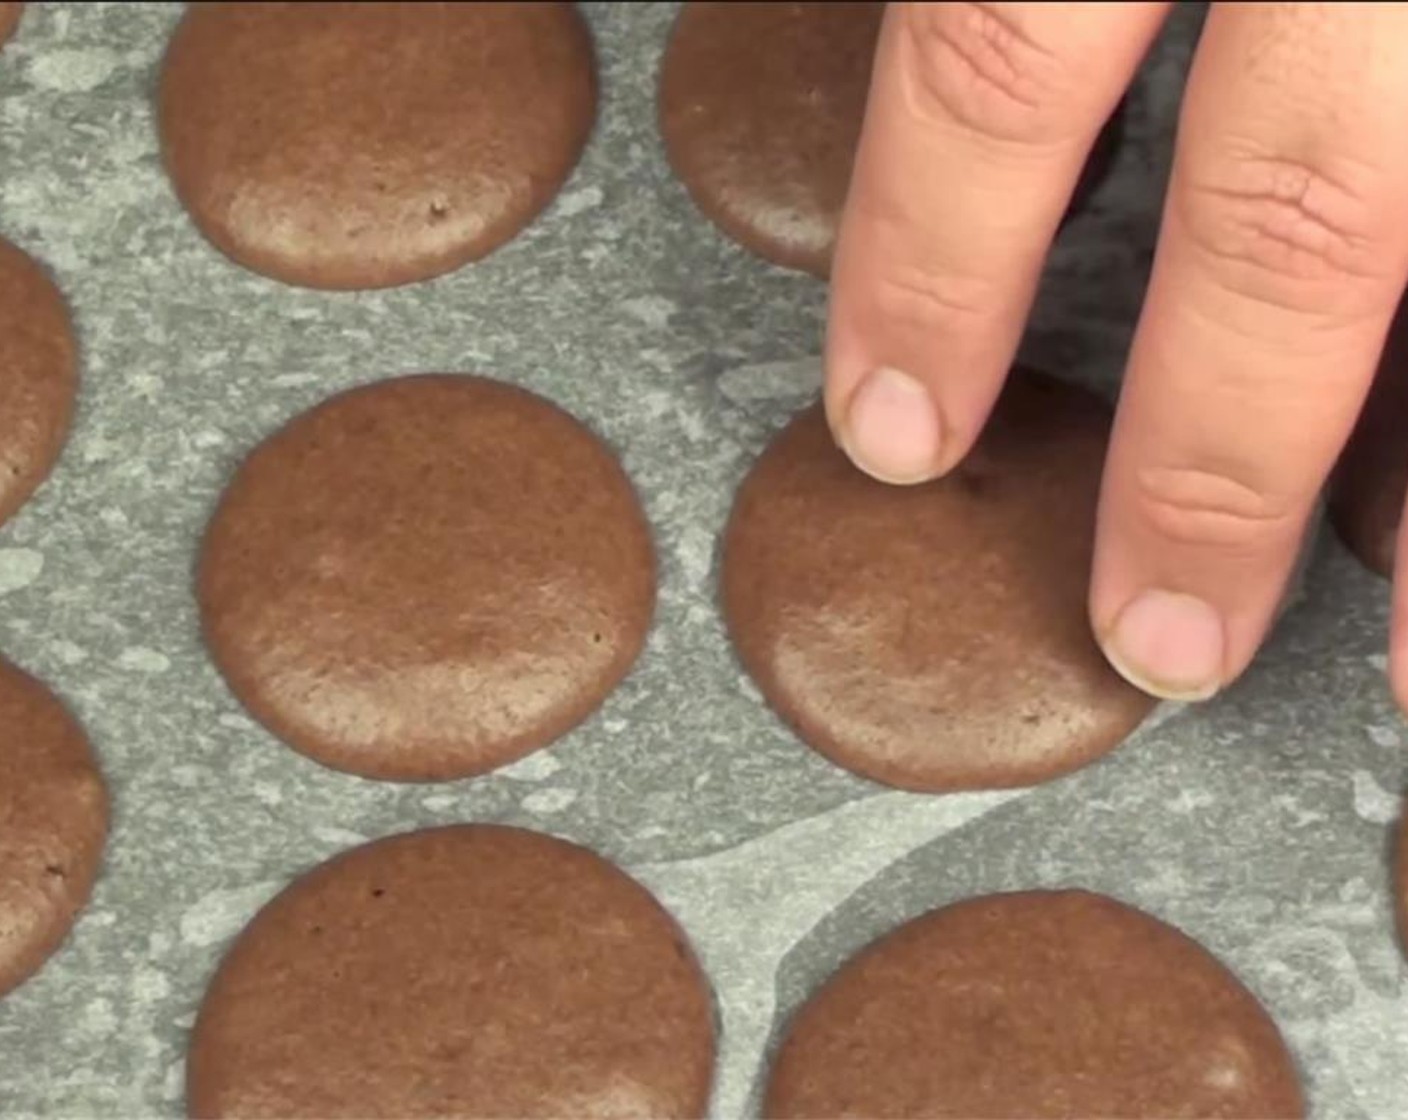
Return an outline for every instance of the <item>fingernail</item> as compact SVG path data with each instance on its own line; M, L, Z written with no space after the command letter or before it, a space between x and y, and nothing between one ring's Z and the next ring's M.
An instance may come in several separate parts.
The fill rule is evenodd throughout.
M866 376L852 397L841 433L842 448L859 469L881 481L894 484L909 485L929 480L936 474L942 436L940 420L935 403L923 383L897 370L882 366Z
M1157 590L1141 593L1125 607L1101 642L1108 661L1129 683L1149 694L1167 700L1192 701L1208 699L1220 689L1225 640L1222 620L1211 605L1191 595Z

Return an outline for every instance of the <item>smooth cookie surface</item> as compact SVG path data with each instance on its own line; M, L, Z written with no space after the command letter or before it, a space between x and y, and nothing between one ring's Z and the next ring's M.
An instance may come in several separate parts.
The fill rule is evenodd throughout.
M160 84L159 119L164 159L174 188L199 228L216 247L244 266L291 284L334 289L380 288L428 279L486 255L518 233L548 204L578 160L594 120L597 91L592 42L575 5L564 3L215 3L192 5L169 45Z
M108 797L85 733L47 686L0 658L0 998L32 976L61 945L90 894L99 869L108 826Z
M0 525L13 515L48 476L64 447L70 428L78 386L76 345L68 309L57 287L35 260L7 241L0 239Z
M960 902L914 920L865 949L838 971L794 1017L775 1061L764 1110L768 1117L935 1118L1053 1120L1166 1120L1172 1116L1210 1120L1290 1120L1306 1114L1298 1073L1275 1024L1252 994L1206 950L1174 928L1107 897L1074 891L997 895Z
M1025 785L1066 773L1114 749L1151 710L1153 701L1124 682L1108 665L1092 637L1086 607L1096 508L1111 414L1107 404L1084 390L1020 369L1014 372L975 451L945 479L914 487L885 486L856 470L833 442L819 403L802 412L768 446L740 487L725 535L722 587L728 629L741 659L767 700L814 748L841 765L886 784L929 791Z
M336 396L296 418L253 451L232 479L209 526L200 558L197 587L206 642L233 690L256 717L294 748L332 767L387 780L439 780L481 773L545 745L586 717L624 676L644 643L655 605L655 561L650 532L634 490L611 450L578 421L540 397L509 385L473 376L423 375L375 383Z
M679 927L647 891L610 863L583 849L534 832L469 824L403 835L354 849L306 874L265 907L239 936L213 979L194 1028L188 1059L188 1110L192 1117L288 1118L301 1117L419 1120L426 1117L693 1117L706 1111L714 1058L712 1007L707 984Z

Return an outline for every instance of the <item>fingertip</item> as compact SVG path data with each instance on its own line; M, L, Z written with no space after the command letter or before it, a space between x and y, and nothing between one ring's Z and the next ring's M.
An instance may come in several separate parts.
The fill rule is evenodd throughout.
M940 471L943 442L943 425L935 399L923 382L899 370L884 365L864 375L832 426L839 445L859 470L882 482L897 485L914 485L934 478Z
M1214 696L1223 684L1226 638L1223 619L1212 605L1192 595L1155 589L1140 593L1121 609L1110 626L1099 634L1101 648L1113 668L1131 685L1156 698L1174 701L1202 701Z

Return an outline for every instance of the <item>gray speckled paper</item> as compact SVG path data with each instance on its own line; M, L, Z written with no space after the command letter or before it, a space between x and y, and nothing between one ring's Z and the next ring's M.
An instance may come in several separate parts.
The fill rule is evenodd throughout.
M770 268L727 242L696 214L666 166L654 129L654 74L673 5L591 6L605 81L599 125L581 167L545 217L492 258L436 282L366 296L295 291L240 270L205 245L179 208L159 166L151 103L156 67L179 6L38 3L0 56L0 232L49 264L73 304L82 345L83 389L74 437L51 482L0 534L0 650L55 685L90 731L114 792L115 822L101 882L71 941L37 977L0 1003L0 1113L76 1117L180 1116L185 1037L205 984L228 938L290 877L353 843L417 826L473 819L530 825L583 842L624 864L652 886L687 926L717 989L723 1029L716 1115L747 1115L778 1023L846 955L909 916L972 893L1071 884L1107 891L1177 924L1224 958L1268 1004L1301 1062L1317 1117L1386 1120L1408 1116L1408 974L1391 930L1386 850L1405 781L1406 734L1383 679L1388 590L1326 538L1316 550L1305 593L1244 681L1210 706L1172 712L1106 761L1037 790L940 798L889 792L847 776L807 750L767 712L730 653L715 606L716 540L738 479L771 432L814 385L825 294L816 281ZM243 714L201 650L191 589L193 550L221 486L240 456L284 420L336 390L394 373L479 371L531 387L574 411L618 446L653 518L663 568L658 622L643 661L597 716L547 751L484 779L428 787L378 784L326 771L281 746ZM1109 387L1118 372L1148 264L1178 95L1198 11L1182 7L1140 78L1115 176L1055 251L1025 355L1057 372Z

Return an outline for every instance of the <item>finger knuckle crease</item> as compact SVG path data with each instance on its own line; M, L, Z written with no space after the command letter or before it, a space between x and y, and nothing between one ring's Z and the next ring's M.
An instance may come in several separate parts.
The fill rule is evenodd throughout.
M958 124L978 134L1005 141L1032 142L1045 139L1059 66L1054 56L1030 38L997 5L977 2L945 4L913 3L904 5L903 28L911 51L910 64L901 69L908 79L906 92L913 112L922 120L934 118Z
M989 302L984 298L985 284L952 276L946 276L914 266L891 267L875 284L872 295L876 309L886 321L892 321L932 325L957 319L967 319L980 315Z
M1291 504L1226 474L1191 468L1160 467L1141 469L1137 474L1137 498L1142 515L1157 533L1175 543L1217 547L1239 550L1251 548L1282 535L1294 526L1295 511Z
M1284 159L1248 159L1230 162L1219 174L1189 182L1184 190L1184 221L1192 243L1214 267L1218 284L1253 301L1292 311L1313 313L1327 311L1326 295L1378 276L1370 208L1360 195L1323 171L1307 163Z

